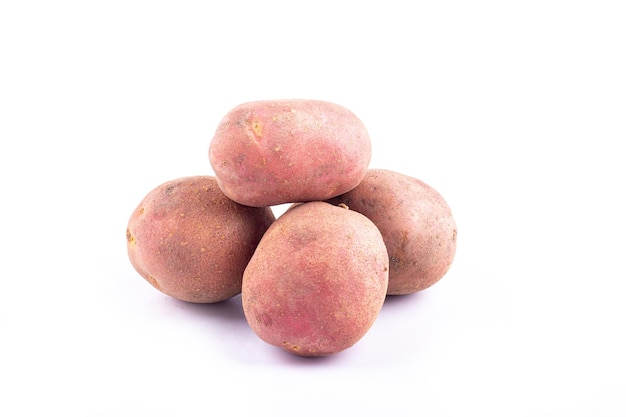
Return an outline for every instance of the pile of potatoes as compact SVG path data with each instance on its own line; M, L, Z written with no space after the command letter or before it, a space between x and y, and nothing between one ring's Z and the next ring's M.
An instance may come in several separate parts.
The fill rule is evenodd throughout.
M209 161L215 175L185 177L168 181L149 192L132 213L126 231L129 258L134 269L159 291L180 300L196 303L218 303L240 294L246 321L261 340L299 356L322 356L337 353L354 345L373 325L387 296L410 294L432 286L446 274L454 258L456 247L456 225L449 206L437 191L418 179L390 170L369 168L372 150L369 134L361 120L346 108L326 101L293 99L249 102L235 107L222 119L209 146ZM276 219L271 207L292 202L284 213Z

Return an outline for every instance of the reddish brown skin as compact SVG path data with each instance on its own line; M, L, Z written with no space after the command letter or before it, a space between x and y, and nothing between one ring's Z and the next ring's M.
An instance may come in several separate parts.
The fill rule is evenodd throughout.
M372 326L383 305L388 283L388 257L381 234L370 220L358 213L322 202L307 202L289 208L266 232L244 273L242 300L245 316L252 329L263 341L300 356L325 356L345 350L355 344Z
M230 200L219 189L215 176L197 176L177 179L162 184L147 194L130 216L127 231L127 245L129 258L136 271L159 291L180 300L197 303L213 303L223 301L241 292L241 284L245 267L263 234L275 219L270 208L254 208L241 205Z
M269 206L292 202L323 200L345 193L359 184L366 172L371 158L371 144L369 135L364 125L356 115L342 106L323 101L294 99L290 100L258 101L241 104L228 112L219 125L209 147L209 160L223 192L230 198L242 204L252 206Z
M344 195L328 200L332 204L343 204L369 218L380 230L384 239L390 259L388 295L409 294L429 288L445 275L453 262L456 250L457 228L450 209L443 197L432 187L417 179L403 174L387 170L370 169L359 186Z

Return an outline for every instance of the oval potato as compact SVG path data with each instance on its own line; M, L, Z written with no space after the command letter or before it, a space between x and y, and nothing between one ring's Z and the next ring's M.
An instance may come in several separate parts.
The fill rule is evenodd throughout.
M344 193L357 186L366 173L371 157L370 137L364 125L356 115L344 107L325 101L293 99L256 101L242 104L229 111L220 123L210 144L209 159L221 189L228 197L242 204L252 206L271 206L285 203L324 200Z

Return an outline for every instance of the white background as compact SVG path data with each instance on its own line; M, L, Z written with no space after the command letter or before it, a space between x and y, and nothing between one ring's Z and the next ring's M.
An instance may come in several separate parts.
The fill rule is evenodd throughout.
M132 416L263 415L284 416L352 415L495 416L626 416L625 308L624 140L626 136L626 13L621 1L435 1L431 2L369 1L175 1L8 1L0 4L0 166L2 182L0 212L0 415ZM207 154L213 132L226 112L241 102L274 98L307 98L333 101L354 111L368 127L374 148L371 167L392 169L424 180L446 197L458 224L458 250L452 269L439 283L422 293L388 300L370 332L351 349L327 358L306 361L261 342L246 325L239 297L218 305L193 305L173 300L151 288L132 268L126 254L125 228L131 212L147 192L164 181L184 176L212 174Z

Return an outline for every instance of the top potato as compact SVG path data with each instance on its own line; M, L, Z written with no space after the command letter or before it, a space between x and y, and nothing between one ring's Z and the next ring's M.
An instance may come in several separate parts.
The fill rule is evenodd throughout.
M291 100L255 101L242 104L229 111L219 125L209 147L209 158L220 188L231 199L241 204L258 207L269 206L292 202L301 202L328 199L346 192L357 186L365 176L371 157L371 142L365 126L357 116L342 106L325 101L290 99Z

